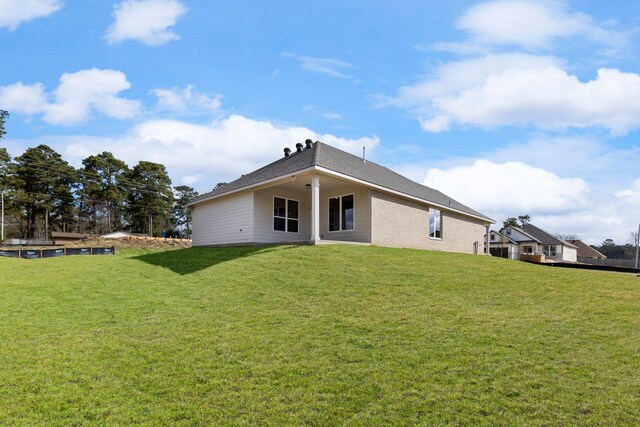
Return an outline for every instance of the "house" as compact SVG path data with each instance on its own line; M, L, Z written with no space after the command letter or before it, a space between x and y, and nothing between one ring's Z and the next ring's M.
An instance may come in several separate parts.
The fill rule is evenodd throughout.
M577 247L577 257L579 258L602 259L606 259L607 257L595 249L580 240L576 239L567 241L569 242Z
M472 253L483 253L488 245L483 242L484 236L493 220L436 190L416 183L382 166L323 143L306 140L306 146L300 143L296 145L296 152L286 149L283 157L230 183L192 200L187 207L192 213L193 246L275 243L309 243L316 244L328 241L358 242L384 246L405 247Z
M64 232L51 232L51 237L55 245L62 245L73 242L80 241L90 238L93 235L84 233Z
M557 238L548 232L541 229L531 224L527 224L520 227L512 226L504 227L498 232L492 231L490 235L490 249L493 254L501 256L512 259L519 259L521 254L544 254L546 259L560 261L577 262L577 246L569 242Z

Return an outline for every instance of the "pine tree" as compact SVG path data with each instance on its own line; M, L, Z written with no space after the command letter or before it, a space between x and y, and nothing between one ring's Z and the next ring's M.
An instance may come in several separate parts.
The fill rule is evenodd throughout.
M171 180L164 165L145 161L140 161L127 176L129 188L127 209L130 217L130 229L135 232L148 232L149 234L160 235L160 230L170 227L171 214L174 198L171 188Z

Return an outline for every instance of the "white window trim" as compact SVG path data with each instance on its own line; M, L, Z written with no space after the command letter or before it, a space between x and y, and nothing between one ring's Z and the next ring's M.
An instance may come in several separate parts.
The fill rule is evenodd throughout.
M356 200L355 193L348 193L343 195L331 196L327 198L327 229L328 233L343 233L354 232L356 229L356 217L355 213L356 209ZM353 196L353 212L354 210L353 219L353 228L346 230L342 230L342 197ZM338 230L329 231L329 220L330 204L330 200L338 197L339 201L339 215L338 213L339 225Z
M559 254L558 255L557 245L544 245L543 248L543 253L547 256L553 257L554 256L558 256ZM554 248L555 254L552 255L551 252L551 248ZM547 248L549 248L549 255L547 255Z
M300 234L300 218L301 206L299 200L289 198L276 195L273 195L272 212L272 231L279 233L285 233ZM273 212L275 204L275 198L285 199L285 217L276 216ZM287 213L288 215L288 203L290 200L298 203L298 218L288 218ZM275 224L273 220L275 218L280 218L285 220L285 230L275 230ZM288 231L288 221L289 219L298 221L298 231L294 232Z
M435 208L429 207L428 216L429 214L428 229L428 238L432 240L443 240L444 233L443 226L443 219L442 210L438 208ZM441 237L431 237L430 221L431 211L432 210L436 210L440 212L440 229Z

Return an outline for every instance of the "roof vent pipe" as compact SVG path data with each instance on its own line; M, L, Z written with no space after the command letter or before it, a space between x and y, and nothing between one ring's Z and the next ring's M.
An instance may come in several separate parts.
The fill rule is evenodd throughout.
M292 150L287 147L285 148L284 149L284 157L288 157L290 155L291 151Z
M301 143L297 143L296 146L296 152L298 153L302 152L303 146L303 144Z
M312 147L313 141L310 139L306 139L305 143L306 147L304 148L308 149L311 149Z

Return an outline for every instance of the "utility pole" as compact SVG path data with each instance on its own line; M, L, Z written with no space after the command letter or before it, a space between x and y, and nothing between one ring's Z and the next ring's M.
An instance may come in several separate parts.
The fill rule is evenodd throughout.
M636 251L635 264L635 268L638 269L639 263L640 243L640 225L639 223L638 232L638 233L636 237Z

